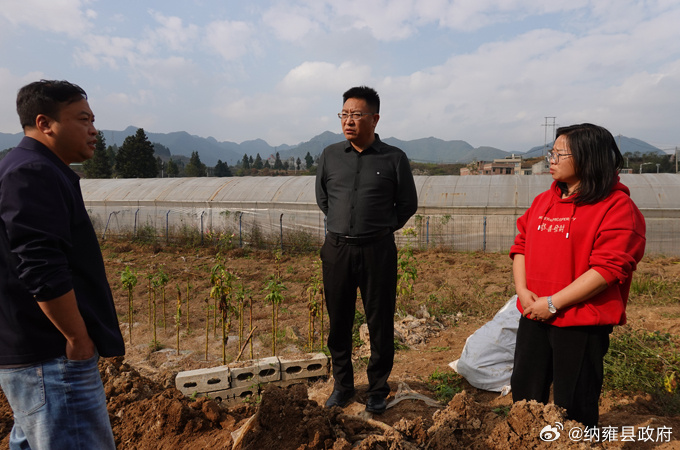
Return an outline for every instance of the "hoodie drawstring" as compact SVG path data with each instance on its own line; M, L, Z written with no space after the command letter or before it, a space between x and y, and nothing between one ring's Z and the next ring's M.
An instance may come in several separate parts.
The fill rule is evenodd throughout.
M554 205L556 200L552 199L550 203L547 207L545 211L540 217L540 221L538 225L537 231L541 231L545 218ZM570 235L570 230L572 221L573 221L575 216L576 206L572 201L571 203L572 207L571 214L567 223L567 228L565 236L566 239L569 239Z

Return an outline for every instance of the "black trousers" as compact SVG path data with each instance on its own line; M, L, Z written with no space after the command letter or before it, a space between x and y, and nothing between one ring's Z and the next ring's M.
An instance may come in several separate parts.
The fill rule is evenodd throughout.
M526 400L535 400L545 404L549 402L550 386L552 382L554 403L566 409L568 419L575 420L591 427L597 426L599 418L599 401L603 380L603 359L609 348L609 335L612 331L613 326L590 326L558 327L521 317L518 328L513 371L511 382L513 401Z
M389 234L372 241L354 245L341 242L329 233L321 250L325 296L330 323L328 346L331 355L335 389L346 391L354 388L354 377L352 361L352 331L358 287L360 291L369 330L371 354L367 369L369 395L380 395L386 397L390 391L387 381L392 370L394 358L394 318L396 299L397 267L397 252L393 234Z

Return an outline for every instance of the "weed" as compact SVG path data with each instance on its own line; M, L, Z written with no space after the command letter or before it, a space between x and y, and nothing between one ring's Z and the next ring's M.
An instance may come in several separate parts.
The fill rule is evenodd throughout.
M164 348L163 344L160 341L156 340L152 340L149 344L149 348L151 352L159 351L160 350Z
M202 238L200 230L194 226L182 224L177 232L174 237L177 242L181 245L187 247L194 247L199 246L202 242Z
M250 231L249 239L248 240L251 246L255 248L264 249L262 248L267 248L267 243L264 234L259 227L256 222L252 227Z
M394 338L394 347L395 351L400 350L409 350L409 347L398 340L399 339Z
M289 229L284 235L284 246L287 252L293 251L297 253L302 252L318 251L319 245L318 239L313 235L306 231L298 229Z
M411 237L416 237L416 232L414 228L407 228L403 230L402 234L407 237L407 243L398 252L398 270L397 293L398 297L403 301L412 298L414 291L414 286L417 276L417 266L411 241Z
M448 346L444 347L434 346L426 350L426 351L433 352L447 352L451 350L452 349Z
M229 231L225 231L214 229L209 229L205 235L205 239L208 244L213 246L217 252L234 249L235 245L234 242L235 234Z
M247 396L243 399L243 403L248 404L255 406L260 404L262 399L262 395L259 393L260 391L259 386L253 386L253 390L258 392L257 394L254 394Z
M455 372L443 372L436 369L428 378L428 385L434 393L437 400L443 403L448 403L458 393L462 391L462 382L463 378Z
M354 348L360 347L363 343L360 337L360 328L362 324L367 320L364 314L358 310L355 310L354 320L352 330L352 340Z
M138 243L149 244L155 244L157 241L156 229L152 225L148 224L139 227L136 231L136 235L134 237L134 241Z
M649 305L672 304L680 301L680 283L671 281L663 274L637 273L632 278L630 292L631 302L635 302L639 301Z
M658 407L660 414L673 415L680 413L680 391L677 387L676 379L680 374L680 355L677 349L677 336L657 331L651 332L643 330L632 330L627 327L621 327L612 334L609 351L604 357L604 370L605 376L603 389L621 391L630 393L639 392L649 393L655 400L654 404Z
M492 409L493 412L502 417L505 418L509 415L511 409L511 405L503 405Z

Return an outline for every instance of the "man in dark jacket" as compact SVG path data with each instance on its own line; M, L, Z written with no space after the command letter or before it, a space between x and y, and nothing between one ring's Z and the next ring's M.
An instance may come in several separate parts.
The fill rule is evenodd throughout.
M93 156L97 134L86 94L81 88L65 81L41 81L23 87L17 95L17 110L26 137L0 162L0 325L0 384L14 412L14 425L10 437L10 448L114 449L115 445L106 407L106 399L98 368L98 358L124 354L124 345L98 242L84 205L77 175L68 167L72 163L81 162Z
M325 406L345 406L355 394L352 361L352 328L354 319L357 288L360 290L369 330L371 354L367 369L368 389L367 412L379 414L384 412L390 388L387 381L392 369L394 356L394 319L397 277L397 253L393 232L403 227L417 209L417 194L408 159L403 151L381 141L375 130L379 117L380 100L376 90L362 86L349 89L343 96L343 108L339 116L346 141L328 146L320 157L316 180L316 196L318 205L327 218L327 235L321 251L325 295L330 322L328 345L333 363L334 389Z

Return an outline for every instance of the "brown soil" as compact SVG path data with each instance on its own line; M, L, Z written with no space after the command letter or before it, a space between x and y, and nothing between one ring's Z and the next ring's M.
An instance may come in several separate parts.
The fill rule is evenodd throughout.
M571 441L565 434L580 424L565 420L562 409L529 401L512 404L511 397L476 389L464 381L464 390L448 404L436 407L417 399L402 400L378 417L365 413L366 387L362 349L356 352L357 397L347 407L327 409L321 407L332 389L332 379L285 386L266 385L260 398L249 403L219 403L208 398L190 399L174 388L174 376L180 371L222 365L222 340L215 337L211 317L206 360L206 309L211 269L216 263L214 250L158 249L108 242L103 249L124 337L129 341L127 292L121 286L120 273L127 266L137 271L139 282L134 291L134 323L126 357L102 360L100 366L115 438L120 449L190 448L287 449L460 449L593 448L680 448L675 432L680 432L680 417L659 416L659 409L648 395L604 394L600 406L600 425L618 428L618 439L599 444ZM429 251L417 253L418 271L414 300L399 302L400 319L426 307L434 316L421 321L421 330L408 337L409 349L398 350L390 382L393 389L388 401L392 400L400 384L428 397L435 398L427 379L434 371L451 372L447 364L459 357L467 337L494 315L513 293L510 260L507 255ZM271 356L271 307L265 304L263 288L268 276L279 269L287 289L280 314L278 356L296 357L308 351L308 290L317 255L284 255L278 264L270 253L236 250L225 253L225 265L251 290L254 300L252 319L255 327L252 357ZM631 299L628 327L680 334L680 302L668 302L651 307L646 299ZM153 331L150 324L147 276L161 268L169 275L165 315L161 293L157 297L157 341L166 348L152 352ZM623 442L620 435L622 427L671 428L671 442ZM640 264L639 272L661 274L676 284L680 278L680 261L669 258L648 258ZM179 355L176 346L175 312L178 288L185 303L188 284L191 291L189 315L183 308ZM4 396L0 395L0 446L7 446L13 418ZM235 319L226 346L226 363L232 362L240 348ZM538 438L545 425L555 426L558 421L563 426L559 440L550 444ZM319 322L314 350L319 351ZM251 358L248 345L241 360Z

